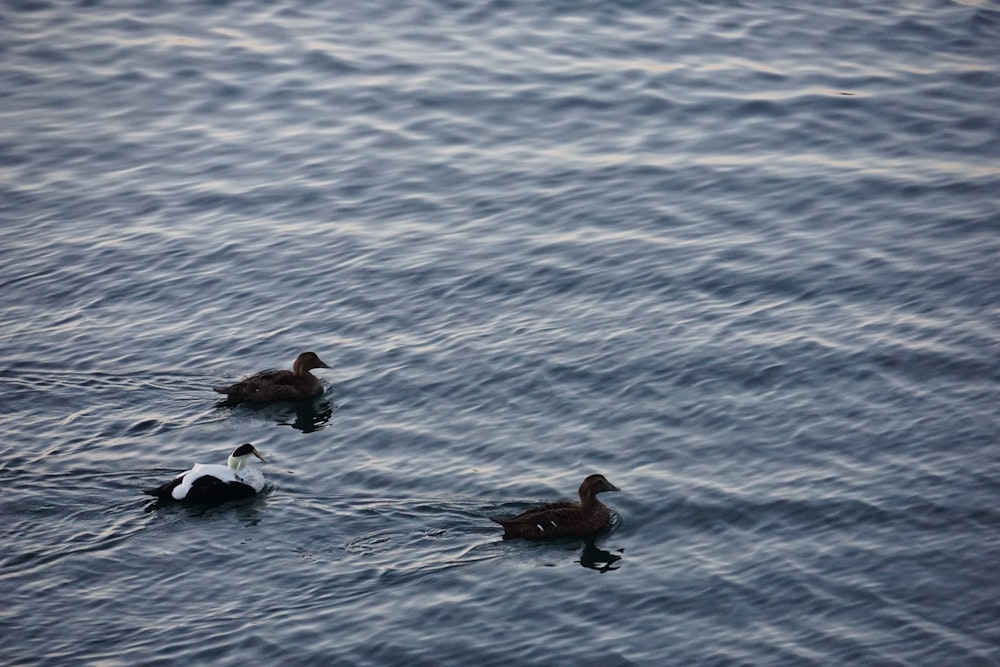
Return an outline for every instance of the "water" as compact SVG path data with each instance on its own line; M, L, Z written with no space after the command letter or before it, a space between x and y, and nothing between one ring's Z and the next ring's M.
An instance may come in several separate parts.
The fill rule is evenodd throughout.
M994 2L841 3L829 8L763 3L366 2L362 3L4 3L0 20L0 369L0 533L0 660L3 664L684 665L1000 665L998 400L1000 396L1000 119L1000 7ZM605 498L617 513L611 529L595 539L540 543L503 541L489 516L572 495L583 476L599 470L624 491ZM155 507L140 492L196 462L221 463L236 444L250 441L268 456L269 492L254 501L209 508ZM331 364L324 396L305 406L219 407L210 387L266 367L284 367L309 348Z

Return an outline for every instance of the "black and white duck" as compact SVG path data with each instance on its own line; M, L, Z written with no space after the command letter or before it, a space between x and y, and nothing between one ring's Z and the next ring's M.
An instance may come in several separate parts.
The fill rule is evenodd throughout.
M217 502L254 496L262 491L265 485L265 479L262 472L257 468L258 460L267 463L251 443L238 446L230 455L226 465L196 463L193 467L172 480L158 487L144 490L144 493L165 501L200 502Z

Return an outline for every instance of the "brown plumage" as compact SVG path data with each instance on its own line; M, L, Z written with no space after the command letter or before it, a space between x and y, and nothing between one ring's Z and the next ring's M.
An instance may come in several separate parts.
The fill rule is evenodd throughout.
M285 370L264 371L231 385L214 387L214 391L228 395L230 401L241 401L259 403L286 401L300 401L319 395L323 390L322 383L309 372L316 368L330 368L313 352L304 352L297 357L291 371Z
M504 537L551 538L555 537L586 536L598 532L606 526L611 516L609 508L599 501L596 496L602 492L620 490L600 474L593 474L584 479L579 488L580 503L565 501L546 504L526 511L514 517L488 517L504 527Z

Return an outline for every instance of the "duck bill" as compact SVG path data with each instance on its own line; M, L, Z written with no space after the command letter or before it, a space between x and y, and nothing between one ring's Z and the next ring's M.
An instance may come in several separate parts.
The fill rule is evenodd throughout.
M253 454L263 463L267 463L267 460L255 449L254 448Z

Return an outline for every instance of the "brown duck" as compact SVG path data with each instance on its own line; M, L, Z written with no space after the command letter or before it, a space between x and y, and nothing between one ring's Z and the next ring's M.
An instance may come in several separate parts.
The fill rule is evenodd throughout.
M232 385L214 387L214 391L228 395L230 401L241 401L259 403L306 400L322 393L323 389L321 382L309 372L317 368L330 368L313 352L304 352L297 357L291 370L277 370L260 372Z
M542 538L585 536L598 532L606 526L611 516L609 508L599 501L596 496L605 491L620 491L601 474L593 474L584 479L579 488L580 503L565 501L546 504L526 511L516 516L507 518L497 517L489 518L504 527L504 538L513 537Z

